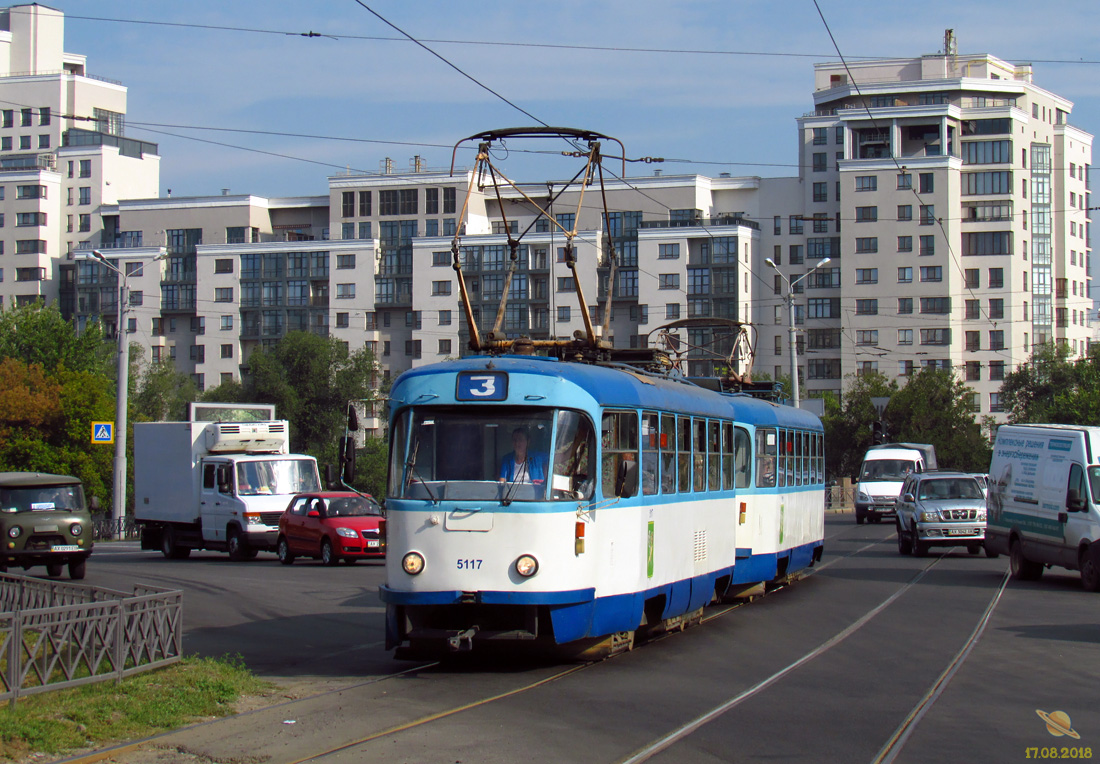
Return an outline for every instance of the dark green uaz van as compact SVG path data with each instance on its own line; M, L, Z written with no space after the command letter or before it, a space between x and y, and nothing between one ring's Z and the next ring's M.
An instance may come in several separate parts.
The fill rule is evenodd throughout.
M92 554L93 534L92 519L80 479L73 477L41 473L19 472L0 472L0 572L16 566L26 568L45 564L49 577L59 577L67 564L71 580L84 579L87 558Z

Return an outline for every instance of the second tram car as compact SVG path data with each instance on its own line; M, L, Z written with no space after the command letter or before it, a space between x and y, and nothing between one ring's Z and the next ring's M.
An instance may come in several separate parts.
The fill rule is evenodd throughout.
M824 508L823 427L814 414L743 395L706 390L687 381L623 366L564 362L542 356L477 356L416 368L396 379L391 394L387 580L380 593L387 606L387 647L466 650L484 641L534 641L546 645L598 645L611 652L628 647L639 629L667 627L698 617L703 607L734 588L783 579L818 562L823 552Z

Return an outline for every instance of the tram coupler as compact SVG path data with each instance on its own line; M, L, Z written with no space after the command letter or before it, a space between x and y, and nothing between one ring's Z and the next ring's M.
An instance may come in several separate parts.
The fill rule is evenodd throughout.
M447 643L451 650L455 652L462 652L471 651L473 646L473 639L480 627L474 626L468 629L448 638Z

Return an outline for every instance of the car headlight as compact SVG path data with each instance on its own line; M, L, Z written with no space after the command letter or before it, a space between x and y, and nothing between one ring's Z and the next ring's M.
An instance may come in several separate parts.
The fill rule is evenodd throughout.
M356 538L359 536L355 530L348 528L340 527L335 529L338 536L345 538Z
M244 517L247 525L257 525L264 524L262 519L260 515L253 513L246 513Z
M857 500L863 502L870 503L872 500L869 494L859 490Z
M936 522L940 519L938 511L930 510L926 510L921 512L919 517L921 522Z
M537 573L539 565L537 559L531 555L526 554L520 556L515 563L516 572L522 577L529 578Z
M80 536L83 531L83 526L79 523L73 523L70 527L70 532L72 536Z
M417 552L409 552L402 558L402 567L405 572L410 575L416 575L422 572L425 566L425 561L423 556Z
M17 525L11 527L8 532L9 537L14 539L19 537L22 533L22 528Z
M977 511L976 519L985 522L987 519L987 510L982 509Z

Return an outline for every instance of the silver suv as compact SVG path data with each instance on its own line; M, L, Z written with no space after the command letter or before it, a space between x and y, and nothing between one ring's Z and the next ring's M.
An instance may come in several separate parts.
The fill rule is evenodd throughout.
M904 483L896 507L896 524L899 554L925 556L930 546L966 546L969 554L978 554L983 548L986 525L986 501L981 486L973 476L962 472L932 471L909 476Z

